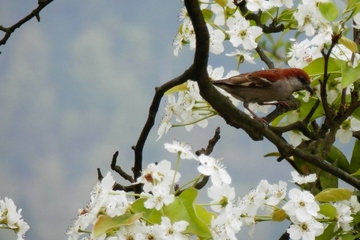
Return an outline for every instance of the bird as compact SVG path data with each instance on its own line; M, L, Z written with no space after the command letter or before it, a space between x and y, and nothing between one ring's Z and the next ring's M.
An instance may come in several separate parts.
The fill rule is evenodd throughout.
M212 84L224 90L230 94L235 98L243 102L243 106L251 113L253 117L267 124L267 123L263 118L259 118L254 112L249 109L249 103L257 103L260 105L270 105L279 104L285 106L290 106L284 101L287 99L296 91L305 90L313 94L313 90L309 83L311 83L309 75L304 70L297 68L275 68L273 69L268 69L245 73L240 74L226 79L218 80L212 80ZM277 101L277 104L272 102Z

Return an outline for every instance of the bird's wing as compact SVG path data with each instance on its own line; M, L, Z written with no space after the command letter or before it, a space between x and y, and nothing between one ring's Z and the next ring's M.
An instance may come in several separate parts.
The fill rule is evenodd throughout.
M249 73L246 73L231 77L225 80L222 80L222 82L227 84L230 85L242 87L259 88L265 88L270 87L278 78L279 80L279 75L277 69L271 69L267 70L263 70Z

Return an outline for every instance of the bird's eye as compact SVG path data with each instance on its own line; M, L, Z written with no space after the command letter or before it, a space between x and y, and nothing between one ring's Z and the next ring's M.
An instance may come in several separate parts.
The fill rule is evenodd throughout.
M298 76L299 81L303 84L306 85L308 84L308 82L306 78L302 76Z

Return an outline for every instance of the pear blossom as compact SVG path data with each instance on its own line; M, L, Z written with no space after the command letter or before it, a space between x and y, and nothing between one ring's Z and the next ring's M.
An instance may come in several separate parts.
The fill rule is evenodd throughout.
M185 6L180 8L180 13L178 19L179 17L179 21L183 21L184 24L189 24L187 23L191 22L191 20L188 14L186 7Z
M176 153L180 154L180 158L183 159L197 159L196 155L191 152L192 148L191 146L183 142L180 142L176 140L173 140L173 144L165 143L164 145L165 147L169 152Z
M5 197L4 200L0 199L0 225L4 224L9 228L13 230L17 235L17 240L21 240L25 239L25 235L26 233L30 228L28 224L22 219L22 217L21 213L22 209L17 209L17 207L12 199Z
M90 193L90 205L95 204L97 204L101 201L108 196L109 192L111 192L114 184L115 184L115 180L113 178L111 174L111 172L107 172L106 176L100 181L97 181L97 182L93 187Z
M310 139L303 134L303 133L298 130L293 130L286 132L289 138L289 142L292 146L296 147L304 140L308 140ZM300 112L295 110L290 112L286 115L286 120L278 124L278 126L286 126L301 120L300 117Z
M292 218L291 217L292 224L287 231L289 234L291 239L296 240L302 239L305 240L314 240L316 236L320 236L323 232L324 231L324 227L321 223L317 221L312 218L306 221L300 221L296 219Z
M270 9L272 6L271 2L266 0L247 0L247 4L246 5L248 9L249 10L255 12L260 11L258 10L264 11Z
M302 191L298 189L294 188L289 191L289 201L281 208L291 217L292 217L300 222L305 222L311 220L312 218L317 216L318 212L320 209L319 205L315 202L315 198L314 197L310 192L306 191Z
M236 52L232 52L224 55L229 56L235 56L238 60L239 63L244 63L242 62L246 61L252 64L256 64L255 60L254 62L254 57L250 55L250 51L236 48L235 51Z
M224 68L223 66L215 68L214 68L210 65L208 65L207 70L208 74L210 79L215 80L221 79L223 76L224 72Z
M352 213L353 214L355 214L359 212L360 210L360 203L358 201L357 196L353 196L355 195L351 196L350 200L348 201L347 202L347 203L349 206Z
M359 131L360 129L360 121L353 117L351 117L349 118L341 124L340 129L337 131L336 136L343 144L345 144L349 142L352 136L353 131Z
M333 104L336 99L340 96L342 90L341 88L341 84L337 84L331 88L330 87L329 83L326 87L327 98L327 103L329 104ZM315 86L315 92L317 97L321 100L321 88L320 83L319 85Z
M268 112L271 107L271 105L261 105L255 102L253 102L249 104L249 109L255 113L260 112L264 113L268 113ZM244 112L248 115L252 117L254 116L245 108L244 107Z
M109 215L107 216L113 217L123 215L128 209L131 203L128 200L125 191L112 191L108 196L99 203L100 207Z
M145 239L145 233L144 235L145 227L140 222L136 221L133 224L129 225L125 225L120 227L120 228L116 233L116 237L112 238L108 238L108 240L127 239Z
M225 12L223 7L218 4L211 4L211 10L214 14L215 15L214 22L216 25L223 26L225 23Z
M179 52L185 44L189 43L190 48L192 51L195 47L195 32L192 25L191 21L184 21L180 28L179 32L176 35L173 44L174 47L175 45L174 54L177 57Z
M162 185L166 186L170 186L174 179L174 182L178 182L181 176L180 173L176 172L173 170L171 170L171 164L170 162L166 160L162 160L157 164L152 163L147 166L147 168L143 169L141 176L137 180L136 184L140 183L144 183L143 189L146 193L152 191L154 186Z
M293 178L293 182L294 182L300 185L308 183L315 182L317 178L316 174L311 174L304 176L300 175L297 171L292 171L291 174Z
M281 7L285 5L287 8L291 8L293 5L293 0L269 0L270 4L276 7Z
M353 61L351 61L353 54L349 49L342 44L339 44L335 45L331 53L331 57L336 58L334 59L339 59L348 63L350 63ZM360 54L358 53L354 53L354 58L355 56L353 63L352 62L352 67L357 67L360 61Z
M229 18L227 22L229 29L227 32L230 36L230 41L234 47L237 47L241 45L245 49L255 49L257 46L255 39L261 35L263 30L259 27L255 26L250 26L250 22L240 15L234 14L236 18Z
M231 178L230 176L225 169L220 159L215 159L211 157L201 154L198 158L201 165L197 168L200 173L210 177L212 184L216 186L221 186L222 183L229 184L231 183Z
M185 129L189 131L193 128L195 124L203 128L205 128L208 124L208 118L212 117L216 115L216 113L213 109L201 96L199 92L199 88L196 82L188 80L180 89L177 95L177 100L174 94L168 94L168 100L165 107L165 114L158 130L159 140L163 134L166 134L171 127L181 126L185 125ZM180 125L172 124L171 121L172 117L174 117L176 121L181 123Z
M160 227L165 233L165 235L166 239L173 240L187 240L188 238L184 235L182 234L183 230L184 232L189 224L189 223L185 221L184 220L172 223L168 217L161 217L161 223Z
M149 240L154 239L165 240L167 239L165 235L164 230L157 224L153 224L155 225L144 225L143 232L143 233L145 236L145 238L143 239Z
M239 209L235 208L231 205L227 205L225 211L222 211L217 217L212 219L211 224L210 230L212 234L213 239L216 240L221 240L226 239L235 240L237 239L235 235L237 233L241 230L242 222L238 219L239 214L240 216Z
M143 195L148 197L148 198L144 203L144 207L148 209L152 209L155 208L156 210L160 210L163 206L164 205L168 205L172 203L176 197L172 194L170 194L170 187L168 186L163 185L159 186L155 186L152 190L152 194L147 193Z
M209 44L210 48L210 52L215 54L219 54L223 52L224 51L224 47L223 43L225 39L225 35L221 30L212 28L211 25L207 24L208 32L209 30L210 39Z
M279 184L273 184L269 186L269 196L267 200L266 198L266 203L267 205L276 206L282 200L286 197L287 189L287 183L283 181L279 181Z
M254 217L259 208L265 203L266 193L257 189L253 189L248 193L240 200L241 204L240 203L242 210L242 214L243 214L247 216Z
M299 31L304 31L307 37L308 36L313 36L318 28L323 24L327 25L328 23L322 16L317 6L315 1L307 1L303 3L298 5L297 10L294 14L294 18L298 21L299 27L298 26Z
M360 29L360 12L358 13L353 17L353 22L354 20L355 25L353 25L354 28L359 29Z
M165 115L163 116L157 132L158 136L157 140L155 141L158 141L164 134L168 133L168 132L172 126L171 122L171 114L165 113Z
M221 186L217 186L213 185L209 188L208 189L208 196L212 199L214 199L209 204L213 204L210 206L214 211L219 212L223 209L235 199L235 189L227 184L222 184ZM219 204L217 205L213 205L214 204Z
M352 214L350 206L342 202L338 202L340 203L334 203L334 207L336 208L337 213L336 215L337 223L335 227L335 231L339 229L340 228L342 228L342 230L347 231L351 230L350 222L351 223L353 219L354 218L350 215Z
M311 62L316 59L322 57L321 50L321 49L318 45L313 43L308 39L304 39L303 41L299 42L294 42L292 45L290 50L287 55L290 59L288 60L288 64L292 67L298 68L302 68L306 66Z

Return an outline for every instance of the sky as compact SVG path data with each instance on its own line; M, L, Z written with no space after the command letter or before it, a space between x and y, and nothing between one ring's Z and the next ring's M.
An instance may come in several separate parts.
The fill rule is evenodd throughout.
M115 151L119 151L118 163L130 174L133 161L133 152L131 148L135 144L147 117L149 107L156 87L181 74L192 62L193 53L186 48L175 58L172 43L179 25L178 17L182 2L165 0L137 1L110 0L104 1L86 0L64 0L53 2L42 11L40 24L34 18L15 31L5 46L1 46L0 65L0 198L11 197L22 211L24 219L31 226L27 236L28 240L55 239L66 239L64 234L72 219L76 217L78 209L84 207L89 199L89 192L97 178L96 168L100 168L104 174L109 171L111 158ZM214 151L214 156L224 158L224 162L233 178L233 185L239 194L244 195L262 179L268 179L272 184L281 180L290 180L290 168L286 162L279 163L273 158L262 158L267 153L277 150L266 141L252 142L244 131L231 128L220 118L211 119L207 129L196 127L189 134L183 129L174 129L158 141L156 131L161 119L160 111L144 149L144 164L164 160L176 160L162 146L174 139L187 142L196 150L206 146L217 126L221 126L221 139ZM0 24L6 27L13 24L36 8L37 1L2 1L0 12ZM289 224L270 223L258 225L253 239L278 238ZM211 55L210 64L214 67L224 66L226 72L236 69L237 64L233 58ZM184 162L181 169L193 168L194 172L189 171L188 177L195 176L196 163ZM16 235L9 231L0 230L0 239L15 239ZM240 233L242 239L251 239L245 229ZM116 181L127 184L116 175ZM256 69L255 65L245 68L249 70ZM165 101L160 105L163 110Z

